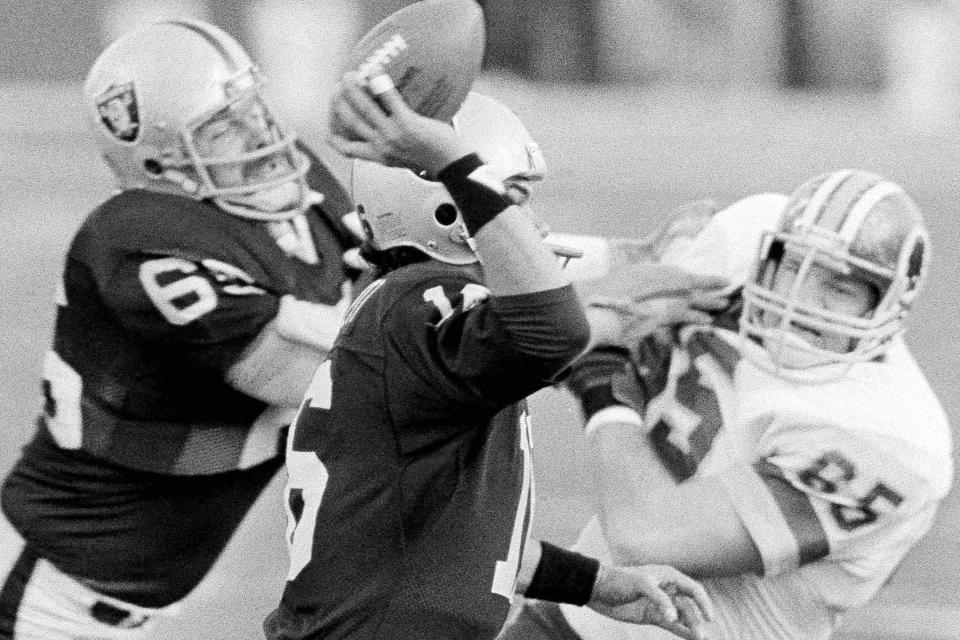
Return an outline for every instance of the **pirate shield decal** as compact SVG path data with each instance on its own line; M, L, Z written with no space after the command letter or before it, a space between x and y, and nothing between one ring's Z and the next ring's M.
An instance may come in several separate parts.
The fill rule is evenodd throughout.
M97 98L96 103L101 122L113 136L124 142L132 142L136 140L140 127L136 95L132 82L119 85L113 85L104 92Z

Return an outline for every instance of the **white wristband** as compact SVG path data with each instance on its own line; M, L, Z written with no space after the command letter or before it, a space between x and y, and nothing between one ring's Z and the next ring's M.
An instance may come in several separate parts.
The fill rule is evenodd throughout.
M584 428L584 436L588 437L608 425L615 424L621 424L628 425L642 432L646 431L644 421L637 411L629 407L622 405L616 405L607 407L596 412L587 422Z

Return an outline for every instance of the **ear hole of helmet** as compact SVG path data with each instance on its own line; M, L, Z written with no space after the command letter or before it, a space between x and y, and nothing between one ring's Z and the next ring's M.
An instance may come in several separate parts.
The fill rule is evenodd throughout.
M154 158L150 158L143 161L144 170L149 174L153 176L159 176L163 173L164 169L160 162Z
M905 307L909 307L913 302L918 292L922 282L926 249L926 244L922 238L918 238L910 254L907 265L906 276L906 289L903 294L902 299L902 303Z
M778 264L782 259L785 253L785 243L781 240L773 240L770 244L766 258Z
M455 206L449 203L442 203L435 209L434 216L437 223L444 227L448 227L452 225L456 222L458 215L458 211Z

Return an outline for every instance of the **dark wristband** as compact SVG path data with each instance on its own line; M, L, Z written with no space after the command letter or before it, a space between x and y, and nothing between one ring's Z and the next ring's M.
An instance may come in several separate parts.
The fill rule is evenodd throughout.
M482 160L477 153L469 153L441 169L437 175L437 179L445 184L451 180L458 180L467 179L471 173L484 164Z
M469 178L471 174L484 164L476 153L471 153L448 165L438 173L437 177L450 193L460 211L469 235L473 236L485 225L513 203L507 196L480 182Z
M595 559L557 547L547 542L541 542L541 557L532 579L524 594L528 598L572 604L581 606L589 602L601 563Z

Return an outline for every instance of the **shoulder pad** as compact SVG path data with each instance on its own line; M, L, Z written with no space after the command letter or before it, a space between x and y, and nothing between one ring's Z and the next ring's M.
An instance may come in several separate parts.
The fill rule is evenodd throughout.
M226 226L230 225L233 217L209 203L171 194L166 194L137 189L125 191L114 196L95 209L84 224L78 236L88 235L115 248L128 248L143 249L151 246L182 249L194 244L207 245L221 243Z

